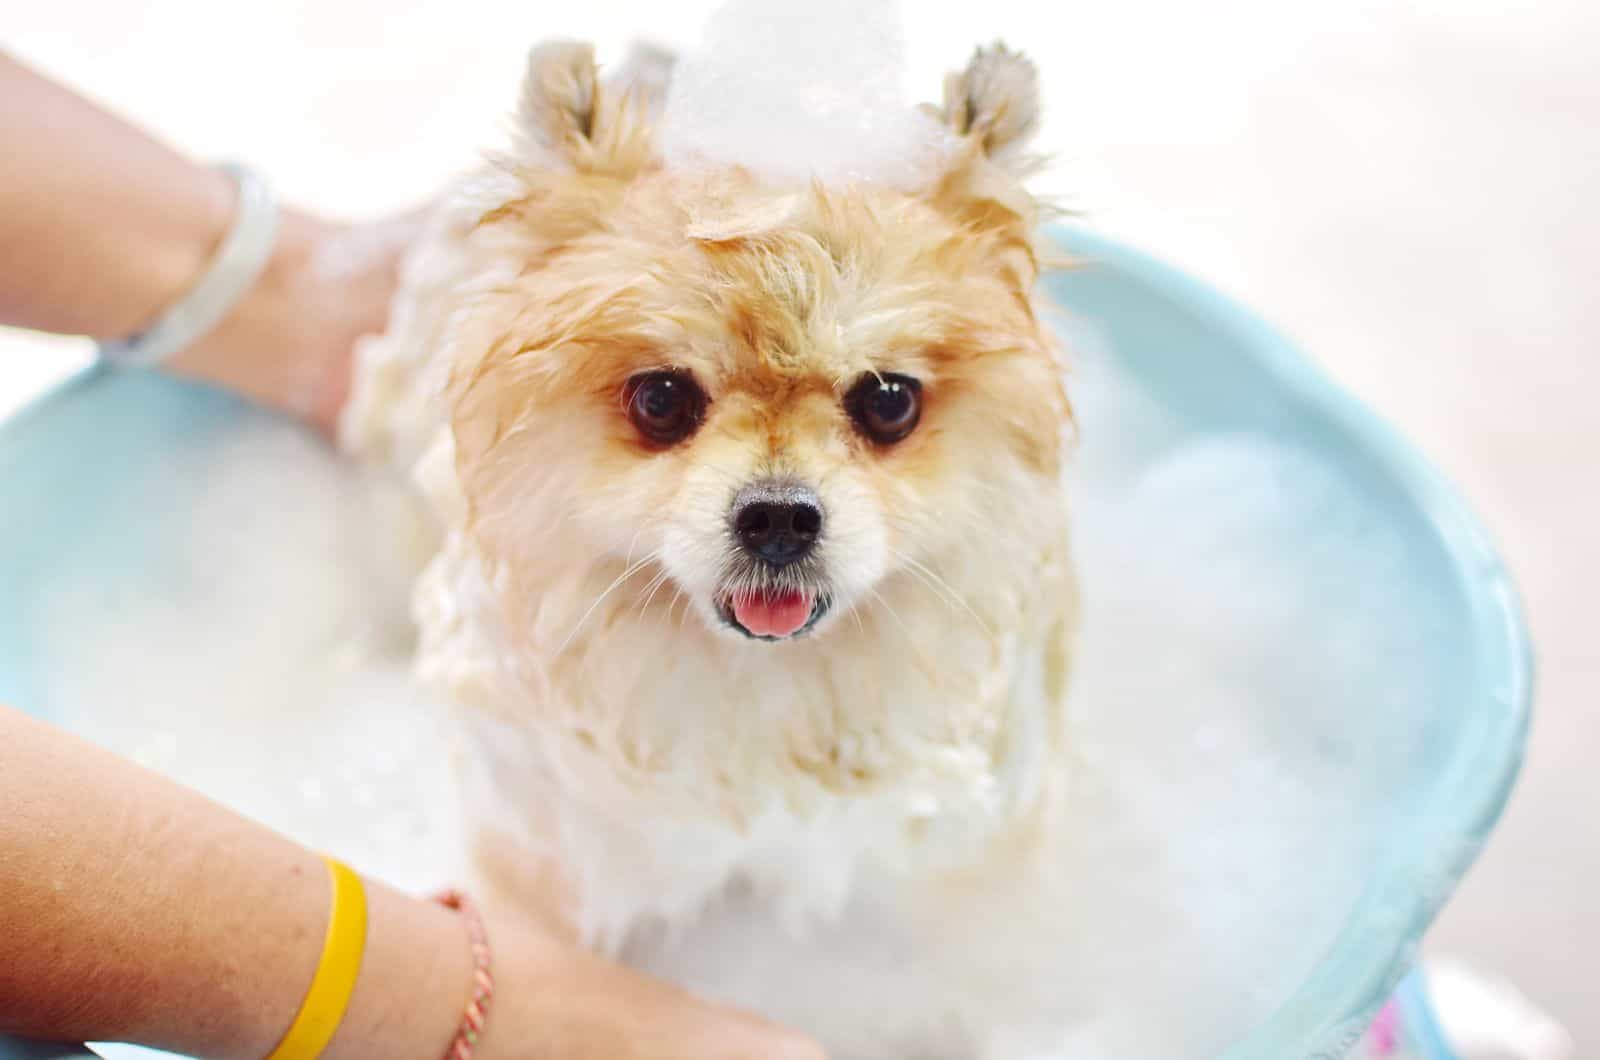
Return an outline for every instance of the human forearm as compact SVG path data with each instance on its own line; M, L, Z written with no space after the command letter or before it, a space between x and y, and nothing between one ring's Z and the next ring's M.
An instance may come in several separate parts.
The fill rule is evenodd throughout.
M328 875L315 855L156 775L0 705L0 1029L48 1039L130 1041L215 1060L257 1060L274 1047L294 1017L319 960L329 907ZM481 1060L826 1060L821 1049L805 1038L602 960L532 922L503 914L489 924L497 989L487 1029L475 1054ZM368 882L369 919L365 952L348 1011L323 1060L439 1060L457 1029L473 980L465 926L449 911Z
M122 120L0 53L0 244L0 324L106 339L124 337L146 328L196 283L226 235L235 213L234 183L220 171L190 160ZM284 209L275 248L260 278L214 329L163 365L171 371L225 386L269 406L297 415L330 433L345 395L349 358L355 339L384 325L399 253L411 232L410 218L382 229L350 228Z
M293 1018L319 959L329 903L328 880L320 859L300 847L130 763L0 707L0 768L7 811L0 815L0 938L5 939L6 960L0 960L0 1028L51 1038L132 1041L210 1058L258 1058L269 1052ZM369 883L369 933L366 954L348 1014L327 1055L332 1060L378 1057L434 1059L443 1054L466 1000L471 965L461 923L445 910Z
M233 190L226 176L195 164L129 125L0 53L0 158L0 261L4 261L6 282L0 285L0 323L109 339L134 332L180 295L202 268L226 231L233 205Z

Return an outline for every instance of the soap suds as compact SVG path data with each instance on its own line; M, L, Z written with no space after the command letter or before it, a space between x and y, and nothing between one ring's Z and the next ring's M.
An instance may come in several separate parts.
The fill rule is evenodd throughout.
M660 135L667 165L677 168L740 166L776 184L871 182L910 189L929 183L952 146L951 134L937 121L917 109L904 92L904 49L898 7L894 0L821 0L803 5L784 0L741 0L725 5L708 20L700 42L677 59Z
M1366 494L1314 454L1250 434L1186 438L1159 398L1119 377L1115 358L1089 344L1072 380L1083 442L1071 479L1085 610L1070 728L1074 768L1052 892L1009 895L1008 901L1038 903L1038 919L998 935L980 913L927 944L965 947L976 963L989 962L1016 1011L1058 1011L1067 1031L1039 1053L1040 1029L1018 1025L1010 1057L1067 1060L1211 1060L1286 999L1336 936L1391 827L1408 764L1422 737L1418 699L1438 694L1423 644L1444 606L1408 590L1411 558ZM442 709L411 688L404 603L416 556L380 546L398 500L287 428L255 422L224 445L201 445L164 464L152 493L186 492L195 504L174 523L166 565L195 572L152 593L118 596L99 575L54 586L45 698L71 728L185 781L303 841L413 890L447 882L461 865ZM768 951L775 960L794 944L775 928L770 936L695 937L703 972ZM1006 973L1012 964L1056 969L1024 981ZM936 989L905 970L911 996L937 996ZM874 925L843 925L857 953ZM805 1022L807 998L796 995L786 1016ZM827 965L827 938L806 958Z

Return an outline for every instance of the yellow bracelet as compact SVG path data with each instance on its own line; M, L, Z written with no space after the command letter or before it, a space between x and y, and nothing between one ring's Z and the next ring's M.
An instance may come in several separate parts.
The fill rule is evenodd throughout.
M316 1060L333 1036L343 1019L360 970L367 932L367 912L364 888L359 876L339 861L325 857L332 885L332 901L321 959L297 1016L281 1041L266 1060Z

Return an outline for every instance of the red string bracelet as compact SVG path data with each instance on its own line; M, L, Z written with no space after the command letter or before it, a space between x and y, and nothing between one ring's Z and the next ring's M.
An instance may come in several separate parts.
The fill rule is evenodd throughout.
M460 914L466 926L474 967L472 996L467 1005L457 1034L444 1055L443 1060L470 1060L485 1023L493 994L493 980L491 972L491 952L482 919L476 906L465 894L451 889L435 897L436 902Z

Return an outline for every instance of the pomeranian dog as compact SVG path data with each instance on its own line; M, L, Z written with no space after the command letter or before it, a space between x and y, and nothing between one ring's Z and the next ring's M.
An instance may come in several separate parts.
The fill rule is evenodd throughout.
M600 79L589 46L556 42L531 54L514 151L466 182L412 262L392 332L363 351L343 432L350 449L414 473L440 530L416 593L420 668L461 706L478 867L494 901L554 907L588 944L710 995L745 1005L818 1036L839 1060L1004 1056L1021 1052L1057 1002L1029 973L1064 762L1063 713L1075 603L1061 478L1071 418L1058 355L1035 301L1040 207L1024 188L1039 103L1032 64L1000 45L979 50L926 114L946 127L952 148L923 187L775 185L736 167L693 169L663 165L656 134L669 59L650 52L618 78Z

